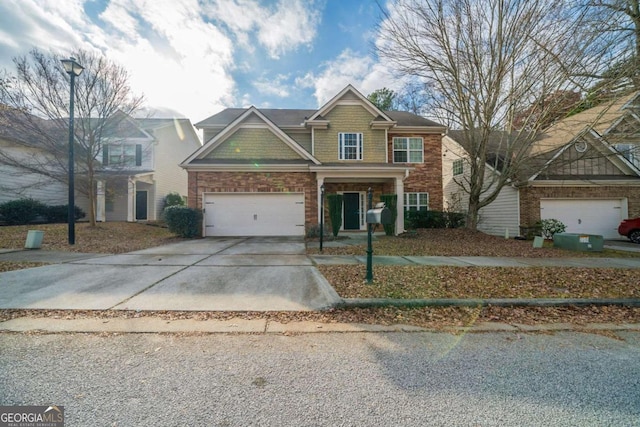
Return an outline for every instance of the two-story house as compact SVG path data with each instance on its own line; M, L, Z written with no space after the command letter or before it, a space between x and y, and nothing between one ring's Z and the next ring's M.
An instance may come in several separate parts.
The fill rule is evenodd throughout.
M94 163L96 221L131 221L160 219L166 195L175 192L187 197L187 173L178 166L179 161L200 147L201 143L189 119L138 119L127 117L120 117L105 126L100 138L99 151ZM66 130L66 122L58 127L54 122L32 117L44 129L50 128L60 133L59 144L44 146L35 133L31 135L18 125L6 111L0 127L0 202L25 198L32 198L50 205L67 203L68 197L67 175L66 170L67 134L59 129ZM86 151L79 143L76 147L76 205L88 213L89 209L87 163L80 160ZM96 119L76 118L76 133L99 126ZM83 120L93 120L92 126L83 126ZM55 149L57 156L50 152Z
M126 118L111 135L106 136L103 144L100 169L97 176L96 219L100 221L126 221L155 220L160 219L166 195L173 192L186 196L187 184L187 174L178 166L179 160L201 147L200 141L189 119L140 119Z
M325 194L337 193L343 195L343 230L366 230L366 193L371 187L375 201L382 194L396 194L398 198L396 232L404 232L404 209L442 209L441 142L447 128L434 122L407 112L381 111L350 84L318 110L284 109L228 108L196 124L202 130L205 143L180 165L188 171L189 206L204 210L203 235L208 236L253 235L303 235L306 228L319 223L322 189Z

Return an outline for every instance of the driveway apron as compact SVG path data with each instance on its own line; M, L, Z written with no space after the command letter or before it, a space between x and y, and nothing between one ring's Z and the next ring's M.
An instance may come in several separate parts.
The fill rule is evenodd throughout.
M305 244L301 237L255 237L251 238L208 238L177 243L119 255L101 256L54 265L8 272L0 274L0 308L58 309L220 311L290 311L324 309L341 301L339 297L305 254Z

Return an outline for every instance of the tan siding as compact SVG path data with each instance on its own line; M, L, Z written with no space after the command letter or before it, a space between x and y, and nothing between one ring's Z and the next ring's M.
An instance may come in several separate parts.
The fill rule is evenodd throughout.
M231 135L228 139L223 142L207 156L208 158L223 159L299 159L300 155L295 152L284 142L277 136L268 129L250 129L240 129Z
M196 137L194 133L190 131L184 131L184 138L180 139L174 126L168 126L158 129L154 132L155 136L158 140L158 144L154 146L155 168L155 172L153 178L155 182L155 188L149 189L149 219L159 219L162 211L165 196L172 192L177 192L183 196L187 196L187 172L178 165L200 147L200 142Z
M385 130L371 130L370 123L374 118L367 110L360 106L337 105L324 117L330 121L329 129L317 129L314 131L315 137L315 157L321 162L337 162L339 158L339 151L338 134L344 132L363 133L363 162L380 163L386 162L386 153ZM354 160L348 160L344 163L354 163Z
M287 132L288 136L294 140L301 146L309 153L313 152L312 151L312 140L310 131L306 133L296 132Z

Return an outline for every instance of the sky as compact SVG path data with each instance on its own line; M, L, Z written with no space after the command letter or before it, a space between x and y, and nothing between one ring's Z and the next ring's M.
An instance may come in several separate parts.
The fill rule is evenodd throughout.
M155 111L155 117L184 116L196 123L228 107L289 108L318 108L350 83L365 95L383 87L399 89L390 71L375 56L376 26L382 13L375 0L0 0L0 69L13 70L12 58L28 54L33 47L67 56L79 48L100 53L128 70L132 92L145 95L147 107Z

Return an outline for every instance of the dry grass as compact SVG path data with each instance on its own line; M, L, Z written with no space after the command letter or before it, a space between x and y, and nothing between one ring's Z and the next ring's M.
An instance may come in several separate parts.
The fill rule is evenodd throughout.
M374 266L374 284L365 284L365 267L361 265L323 265L318 267L340 296L346 298L392 298L403 299L426 298L640 298L640 282L637 269L543 267L488 267Z
M68 228L66 224L48 224L21 226L0 226L0 248L23 249L28 229L45 231L42 246L42 250L51 250L75 252L98 253L116 254L138 250L184 240L175 236L165 228L138 223L118 222L105 222L92 227L87 223L76 223L76 243L72 246L68 244Z
M606 250L602 252L576 252L553 248L551 243L546 243L543 248L533 248L532 242L491 236L478 231L472 231L464 229L420 229L415 236L408 234L400 236L377 236L373 244L374 255L403 256L477 256L510 257L547 258L570 257L639 257L637 253ZM329 255L364 255L366 250L366 242L362 244L338 248L324 247L322 253ZM319 253L318 248L310 248L307 252L315 254Z

